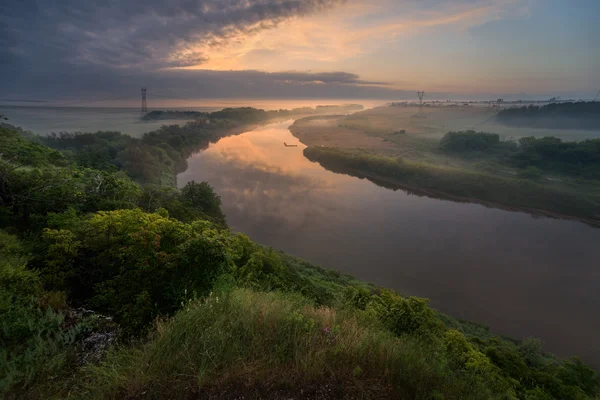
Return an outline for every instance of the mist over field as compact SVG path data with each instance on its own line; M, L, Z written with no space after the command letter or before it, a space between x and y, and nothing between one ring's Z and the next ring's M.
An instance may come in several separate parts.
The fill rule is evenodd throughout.
M8 399L375 399L600 399L600 269L600 59L596 53L600 10L598 1L524 0L373 0L197 0L65 1L10 0L0 3L0 343L0 397Z

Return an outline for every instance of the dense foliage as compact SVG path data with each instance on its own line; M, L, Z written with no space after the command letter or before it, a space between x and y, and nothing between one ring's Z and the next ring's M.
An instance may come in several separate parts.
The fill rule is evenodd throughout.
M61 369L67 363L66 350L73 345L84 329L81 323L64 327L65 317L59 310L65 303L60 294L43 291L42 282L37 272L25 267L27 257L21 244L15 236L0 231L0 394L5 395L10 388L15 394L25 387L39 383Z
M0 238L0 392L4 398L186 398L225 388L242 388L242 395L299 387L308 388L330 384L338 397L441 399L540 398L585 399L600 395L598 374L576 359L563 361L543 352L535 342L511 342L436 313L426 299L401 296L260 246L241 234L234 234L223 225L220 201L208 184L191 182L180 191L170 186L142 185L114 164L93 161L91 149L78 153L78 147L99 146L108 136L127 143L127 139L115 134L53 138L64 145L65 157L14 131L2 131L3 146L10 150L11 158L2 158L0 174L2 229ZM97 333L95 325L73 312L76 307L91 308L115 319L123 331L120 346L112 346L102 363L89 362L81 368L81 344ZM170 127L146 136L139 141L150 147L178 149L187 128Z
M168 187L159 188L153 185L141 185L133 180L124 172L112 167L104 169L95 169L72 163L60 153L24 138L16 131L0 127L0 140L4 143L9 158L0 158L0 204L2 208L0 215L0 224L15 224L18 230L41 229L50 213L61 213L71 209L78 213L92 212L98 210L130 209L138 207L151 212L163 207L182 221L191 221L198 218L208 219L220 225L225 225L225 218L220 208L220 199L206 183L189 182L182 190ZM104 163L98 163L99 168L107 165Z
M521 168L534 167L545 170L595 179L600 179L600 139L585 140L580 142L565 142L558 138L550 137L539 138L531 137L526 137L519 140L519 150L513 157L515 163Z
M472 151L489 151L498 147L500 143L500 139L498 134L494 134L469 130L470 131L450 132L446 133L440 142L440 146L443 150L460 153Z
M228 133L243 122L232 122L228 120L217 120L210 123L203 121L193 121L182 126L178 125L163 126L159 129L145 134L140 138L133 138L117 132L75 133L60 133L38 138L38 140L50 147L61 151L79 165L99 169L118 169L123 170L136 181L145 184L154 184L174 186L176 174L186 169L186 159L195 152L208 146L211 141L215 141Z
M500 141L498 134L470 131L463 131L459 132L448 132L440 141L440 150L467 158L474 157L490 157L502 164L521 169L518 174L522 177L537 179L541 177L543 171L592 179L600 179L600 139L590 139L578 142L566 142L559 138L553 137L536 138L532 136L519 139L518 144L512 141Z
M553 103L542 106L531 105L518 108L507 108L500 111L497 116L498 120L506 124L521 126L544 128L565 129L596 129L600 128L600 102L596 101L585 102L581 101L579 102L571 102Z
M34 141L46 145L63 153L60 157L65 157L83 167L105 170L123 170L133 179L139 183L166 186L175 186L176 175L187 168L186 160L194 153L205 148L222 137L244 129L249 124L265 123L269 120L287 118L297 115L305 115L322 112L354 110L363 106L349 105L345 106L322 106L315 109L309 107L290 110L280 110L266 111L249 107L229 108L210 113L202 113L200 118L182 125L165 125L157 130L145 134L140 138L134 138L119 132L73 133L66 132L56 133L42 137L32 135ZM178 118L180 111L153 111L145 116L149 119L161 119Z

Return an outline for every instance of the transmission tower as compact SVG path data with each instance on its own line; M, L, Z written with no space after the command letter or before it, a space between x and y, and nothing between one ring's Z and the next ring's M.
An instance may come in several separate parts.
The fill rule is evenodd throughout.
M596 101L600 95L600 90L599 90L595 97L593 101Z
M147 113L147 105L146 94L147 90L146 87L142 87L141 92L142 97L141 110L141 114L143 115Z
M425 93L424 91L417 91L418 96L419 100L419 114L422 115L423 98Z

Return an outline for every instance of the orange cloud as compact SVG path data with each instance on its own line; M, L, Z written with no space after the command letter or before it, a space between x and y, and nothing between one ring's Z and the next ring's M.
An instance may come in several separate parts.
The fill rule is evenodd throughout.
M435 11L408 11L403 15L403 3L380 0L374 4L367 4L355 0L335 9L306 17L296 17L264 30L255 29L254 33L194 48L192 45L188 50L191 54L205 54L208 60L192 68L223 70L256 69L271 71L295 69L326 68L342 68L345 61L366 54L370 54L399 39L432 27L449 26L461 30L503 17L509 13L522 13L525 9L526 0L481 1L474 4L466 3L442 7ZM365 15L376 15L374 21L367 23L363 20ZM390 13L390 9L397 10L396 14Z

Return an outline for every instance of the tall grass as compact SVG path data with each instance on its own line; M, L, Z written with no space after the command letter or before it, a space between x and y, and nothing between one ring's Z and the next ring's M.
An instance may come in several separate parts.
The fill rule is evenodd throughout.
M201 397L235 388L241 394L260 393L263 398L275 398L269 395L281 390L309 391L327 385L337 397L430 399L434 398L457 399L489 399L494 397L482 383L465 375L460 376L449 368L442 355L433 347L417 338L395 337L372 320L356 312L310 307L304 298L289 294L252 292L244 289L236 289L189 305L172 319L158 322L155 336L143 346L118 349L109 354L105 362L86 371L88 384L80 390L81 397L93 399L140 398L178 398Z

